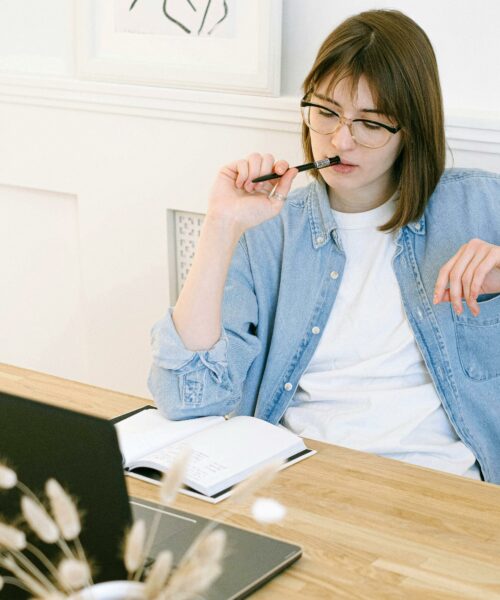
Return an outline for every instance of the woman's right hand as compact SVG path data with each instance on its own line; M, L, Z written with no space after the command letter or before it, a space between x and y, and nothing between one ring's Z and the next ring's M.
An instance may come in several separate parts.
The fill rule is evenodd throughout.
M252 154L245 159L239 160L221 168L212 188L210 196L207 216L234 228L240 236L244 231L278 215L284 205L284 200L289 192L293 180L298 172L294 167L290 169L288 163L282 160L276 162L272 155ZM273 172L282 175L280 179L254 184L252 179ZM275 193L279 194L283 197L268 197L273 188Z

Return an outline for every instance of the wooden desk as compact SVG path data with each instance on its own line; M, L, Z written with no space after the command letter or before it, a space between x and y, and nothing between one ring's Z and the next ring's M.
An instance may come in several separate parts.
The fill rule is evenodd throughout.
M317 455L281 473L267 493L285 504L289 511L287 519L280 526L260 527L252 521L244 507L225 517L226 522L267 533L304 546L304 555L301 560L254 595L255 599L393 599L500 599L500 487L445 474L325 444L311 443L318 451ZM0 390L106 417L111 417L145 404L142 399L76 383L50 376L0 364ZM216 507L182 495L176 505L179 509L215 518L225 503ZM130 494L157 501L157 487L128 479Z

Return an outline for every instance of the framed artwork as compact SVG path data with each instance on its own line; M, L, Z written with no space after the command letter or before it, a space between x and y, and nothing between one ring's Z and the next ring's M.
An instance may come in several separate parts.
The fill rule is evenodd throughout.
M282 0L77 0L77 65L79 78L170 87L198 89L265 95L279 95L281 47L281 22Z

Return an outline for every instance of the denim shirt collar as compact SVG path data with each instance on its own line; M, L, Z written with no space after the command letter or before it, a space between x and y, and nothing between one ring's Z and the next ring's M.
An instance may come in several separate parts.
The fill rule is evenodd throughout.
M318 249L327 243L332 232L337 243L341 248L340 240L337 234L337 225L331 209L326 186L322 181L315 180L310 186L309 193L306 199L306 207L308 212L312 238L312 242L314 249Z
M415 234L418 235L425 235L426 232L425 227L425 219L423 215L421 218L415 221L408 223L407 227Z
M338 246L342 249L340 237L337 233L338 226L332 212L326 186L322 181L314 180L310 186L309 191L305 202L308 212L312 238L312 242L314 249L318 249L327 243L331 233ZM408 223L407 228L417 235L425 235L425 218L423 215L420 219Z

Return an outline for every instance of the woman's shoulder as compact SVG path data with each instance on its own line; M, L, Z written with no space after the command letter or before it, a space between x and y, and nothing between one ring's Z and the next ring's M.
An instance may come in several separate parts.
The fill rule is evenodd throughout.
M444 171L434 191L429 200L429 207L446 204L454 204L455 208L459 199L465 204L483 202L494 202L498 208L497 202L500 201L500 174L479 169L453 168Z
M435 190L438 191L451 187L455 188L459 187L470 188L483 184L496 186L500 185L500 174L479 169L465 168L449 168L444 171Z
M500 227L500 174L477 169L463 169L455 168L445 170L428 202L426 209L426 218L429 223L452 230L455 226L458 230L473 226L482 230Z

